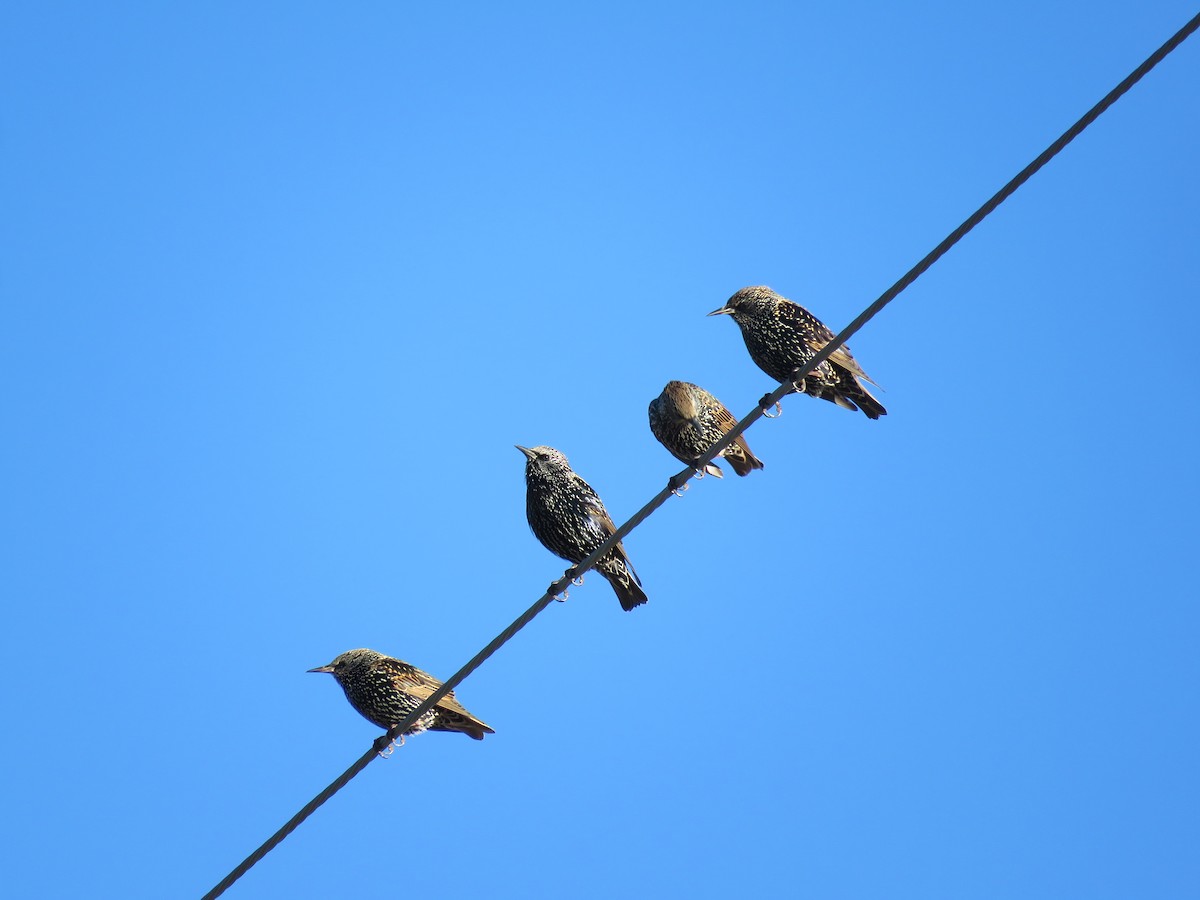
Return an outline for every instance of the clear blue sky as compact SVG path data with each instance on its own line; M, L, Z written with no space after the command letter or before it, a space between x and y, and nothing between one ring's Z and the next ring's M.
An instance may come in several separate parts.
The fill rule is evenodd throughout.
M520 444L560 447L623 521L679 468L648 432L645 405L673 377L703 384L741 416L769 386L729 320L704 318L740 286L766 282L840 328L1196 12L1185 2L949 4L457 4L28 4L6 10L2 32L4 529L4 892L11 897L198 897L367 748L378 731L354 713L329 677L304 674L349 647L373 646L446 678L538 596L563 567L527 532ZM879 423L800 396L747 434L764 472L695 483L626 541L651 603L627 615L596 576L546 613L461 687L461 700L498 731L482 743L431 733L372 766L238 884L229 897L433 896L454 897L1174 898L1200 895L1196 336L1200 328L1200 40L1192 39L851 343L892 413Z

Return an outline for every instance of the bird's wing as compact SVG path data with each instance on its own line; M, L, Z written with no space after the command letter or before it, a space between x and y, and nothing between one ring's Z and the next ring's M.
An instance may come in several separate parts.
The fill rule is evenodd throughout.
M794 303L789 306L782 307L782 315L790 320L805 336L805 343L815 352L820 351L835 337L834 333L818 319L802 307ZM847 370L855 376L871 383L876 384L865 372L852 354L847 346L843 344L828 357L830 362Z
M829 361L837 366L846 370L856 377L866 381L878 387L879 385L868 376L844 344L829 356ZM819 350L819 347L813 348Z
M584 500L584 510L587 522L594 531L603 539L615 532L616 527L599 497L587 482L576 473L573 473L576 480L576 484Z
M805 336L809 343L821 347L834 337L834 333L829 330L827 326L805 308L793 302L789 301L778 307L777 313L780 321L791 329Z
M385 664L399 689L423 702L442 685L441 681L416 667L390 658ZM471 715L456 699L453 691L451 691L435 705L440 708L453 711L473 719Z
M587 514L590 522L599 533L602 539L606 538L613 534L617 529L611 518L607 513L602 504L588 507ZM612 549L609 556L603 558L610 560L615 557L623 563L629 574L638 585L642 584L629 559L622 541L618 541ZM597 568L604 568L602 559L601 563L597 563Z
M589 504L586 508L586 513L591 524L603 537L607 537L616 531L616 526L602 504Z
M845 369L858 378L868 382L877 387L880 387L862 368L846 347L842 346L829 357L831 362Z
M722 404L714 398L715 406L714 414L723 434L726 434L736 426L737 422L732 413ZM734 440L730 447L738 447L748 456L753 456L743 434Z
M589 504L586 508L587 520L595 532L602 540L607 538L615 532L617 528L598 497L594 497L594 503ZM611 551L610 559L614 557L622 562L636 583L641 584L640 579L629 560L622 541L618 541Z
M723 434L728 433L737 423L737 421L731 412L722 404L714 399L714 414Z
M586 522L597 536L602 540L607 538L615 532L617 528L598 496L590 486L576 474L578 481L586 499L585 506ZM611 554L621 560L635 580L640 584L640 580L630 564L622 542L618 541Z

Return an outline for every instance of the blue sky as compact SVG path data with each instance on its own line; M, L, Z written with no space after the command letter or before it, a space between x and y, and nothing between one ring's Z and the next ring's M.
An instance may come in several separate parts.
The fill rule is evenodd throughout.
M446 678L530 603L564 567L527 532L520 444L560 447L623 521L679 468L648 432L645 406L669 378L698 382L742 416L771 385L749 360L733 322L703 317L744 284L768 283L839 329L1196 12L1187 3L1012 3L985 9L973 4L516 5L34 4L4 13L2 343L5 494L4 870L11 896L200 896L370 745L377 733L313 667L354 646L373 646ZM1200 892L1198 743L1196 342L1200 188L1200 45L1193 38L851 342L891 413L879 423L800 396L747 434L764 472L696 483L626 540L651 602L627 615L596 576L550 609L463 685L459 698L498 732L483 743L432 733L373 765L242 880L228 897L319 897L363 891L449 897L1188 897Z

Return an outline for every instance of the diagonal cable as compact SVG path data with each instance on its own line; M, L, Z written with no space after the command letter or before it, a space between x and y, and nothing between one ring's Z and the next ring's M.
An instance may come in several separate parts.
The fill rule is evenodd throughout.
M201 899L214 900L222 894L332 796L358 775L389 742L402 734L545 609L567 587L571 580L588 571L596 562L658 508L699 469L711 462L769 408L792 390L792 384L816 368L1046 164L1195 31L1200 27L1200 14L1196 15L1058 138L859 315L789 379L782 382L695 463L674 476L661 491L578 564L568 569L538 600L412 712L380 738L360 758L312 800Z
M939 259L960 240L1062 150L1144 76L1200 27L1200 12L1106 95L1057 139L989 199L840 332L801 369L760 401L760 407L749 414L696 462L698 469L711 462L768 409L791 390L791 381L797 381L814 370Z

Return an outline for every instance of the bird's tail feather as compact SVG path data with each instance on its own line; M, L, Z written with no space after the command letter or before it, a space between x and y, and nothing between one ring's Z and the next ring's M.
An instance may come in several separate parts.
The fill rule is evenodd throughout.
M464 721L462 728L463 732L473 739L478 740L483 740L485 734L495 734L494 729L477 720L471 720L469 721Z
M879 419L882 416L887 415L887 410L866 388L859 384L859 388L860 392L853 394L850 398L867 417L873 420Z
M641 588L636 575L630 567L619 564L599 571L612 587L623 609L629 611L647 602L647 596Z

